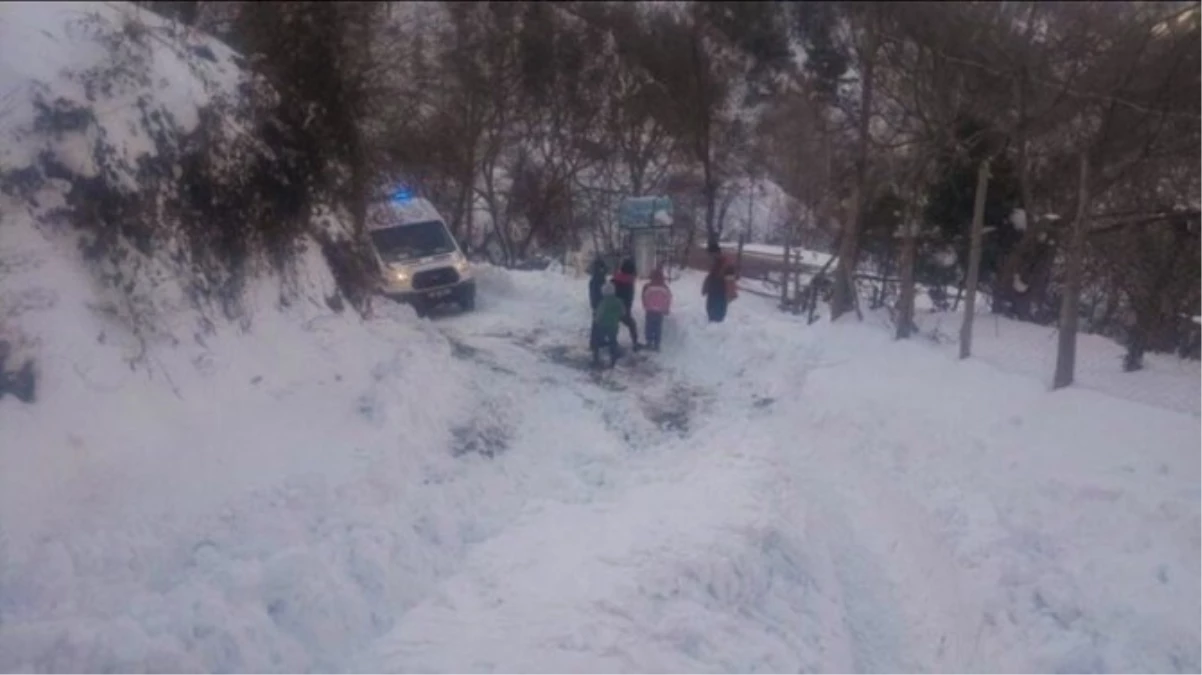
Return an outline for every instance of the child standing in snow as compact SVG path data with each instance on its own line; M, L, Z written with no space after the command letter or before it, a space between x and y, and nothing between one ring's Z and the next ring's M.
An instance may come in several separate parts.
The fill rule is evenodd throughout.
M615 296L614 284L606 282L601 286L601 298L594 312L591 330L590 345L593 355L593 367L600 367L600 350L604 347L608 347L610 356L610 368L615 367L619 354L617 338L619 326L626 311L623 302Z
M662 269L657 267L650 275L650 281L644 286L641 296L645 313L645 342L652 351L659 351L662 337L662 329L664 318L669 313L672 299L672 294L666 283Z

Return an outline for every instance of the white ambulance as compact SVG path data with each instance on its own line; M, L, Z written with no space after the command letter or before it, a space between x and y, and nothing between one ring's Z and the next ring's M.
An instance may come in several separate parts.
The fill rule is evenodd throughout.
M373 208L368 215L368 233L383 274L379 284L381 293L396 300L412 304L419 315L424 316L433 307L446 304L456 304L466 311L474 310L476 287L470 264L441 216L429 201L413 196L405 191L398 191L390 200Z

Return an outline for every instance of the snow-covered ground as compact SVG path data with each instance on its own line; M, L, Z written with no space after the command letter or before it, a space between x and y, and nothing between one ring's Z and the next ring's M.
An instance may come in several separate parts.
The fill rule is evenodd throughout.
M0 671L65 671L1198 671L1200 667L1199 367L1167 358L1151 359L1147 372L1122 374L1111 342L1082 338L1080 386L1052 394L1046 384L1055 343L1045 329L982 318L975 357L962 363L940 336L955 335L957 316L922 315L923 336L897 344L878 315L830 326L778 313L771 299L743 295L723 325L705 323L696 272L675 281L676 307L665 328L664 351L597 378L582 367L587 326L586 281L550 272L515 273L480 267L478 311L421 321L407 308L384 303L367 322L327 308L334 281L312 241L289 283L267 276L250 286L248 329L224 322L195 333L186 305L164 319L173 334L142 345L96 306L105 299L81 263L75 239L12 201L0 201L0 336L38 364L37 402L0 398ZM21 146L8 133L34 119L19 92L50 87L60 68L96 57L89 49L54 49L71 41L46 17L128 11L122 4L14 3L0 6L0 47L7 58L17 41L46 60L0 60L0 93L8 94L0 168L7 170L47 150L70 160L71 134ZM161 55L163 100L186 125L208 92L170 55ZM116 105L100 107L113 134L128 121ZM213 81L231 76L229 54L219 50ZM83 93L65 83L52 93L81 101ZM62 204L52 192L40 207ZM296 297L281 307L285 285Z
M581 367L587 315L584 285L553 273L506 273L485 268L477 313L418 322L407 308L388 308L364 324L316 313L306 325L264 311L257 331L210 345L212 360L200 373L183 358L163 365L179 392L127 372L94 373L78 394L35 404L0 403L2 565L0 579L0 670L786 671L791 670L1187 671L1199 669L1199 429L1197 368L1126 375L1057 393L988 351L967 363L927 340L895 344L875 322L807 326L754 296L738 300L726 325L704 324L694 273L681 278L662 353L596 380ZM1196 398L1190 411L1136 398L1174 378Z

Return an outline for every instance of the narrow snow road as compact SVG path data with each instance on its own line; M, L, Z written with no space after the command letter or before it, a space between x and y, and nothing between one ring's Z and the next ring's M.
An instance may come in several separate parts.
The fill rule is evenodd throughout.
M982 614L959 595L950 555L923 522L924 512L902 498L867 502L858 491L867 488L879 499L892 496L889 483L848 462L850 476L816 475L811 461L824 459L798 433L803 391L791 389L825 365L819 346L803 345L803 355L769 378L743 377L744 364L707 351L736 325L712 326L675 316L663 352L596 379L584 369L585 311L574 317L557 301L542 311L519 313L534 325L497 319L516 312L505 303L440 324L459 356L485 366L493 376L478 381L482 419L470 425L515 466L561 462L578 481L574 495L552 485L536 487L513 523L468 550L461 566L404 615L357 667L368 670L577 672L648 671L726 672L955 670L967 667ZM911 534L903 540L891 534L899 523ZM795 400L780 400L783 389Z
M537 325L497 325L505 303L476 315L449 320L442 326L460 356L483 365L494 375L478 383L481 401L496 402L515 392L501 413L492 402L481 406L482 419L471 426L506 443L493 442L510 471L520 464L562 463L573 468L574 495L554 485L535 487L514 523L468 550L462 565L421 602L398 618L396 626L357 667L368 670L584 672L607 671L735 671L846 670L856 668L858 648L848 627L865 617L847 616L838 573L825 545L815 545L792 472L782 465L776 429L764 425L771 401L691 377L671 362L689 353L647 355L597 379L584 368L587 311L575 317L560 304L521 316L539 317ZM682 349L679 331L670 330L665 349Z

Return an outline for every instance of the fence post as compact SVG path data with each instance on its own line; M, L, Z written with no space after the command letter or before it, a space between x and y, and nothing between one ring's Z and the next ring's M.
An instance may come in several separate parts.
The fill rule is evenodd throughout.
M789 279L791 275L790 259L791 249L791 225L786 233L783 258L780 270L781 294L781 305L782 311L788 307L788 297Z
M741 268L742 270L741 262L745 239L745 233L740 233L738 238L736 258L735 265L736 279L741 278Z
M802 265L803 260L802 251L799 247L794 253L794 259L793 266L790 270L794 278L794 314L799 314L801 310L800 304L804 298L801 297L802 287L801 283Z

